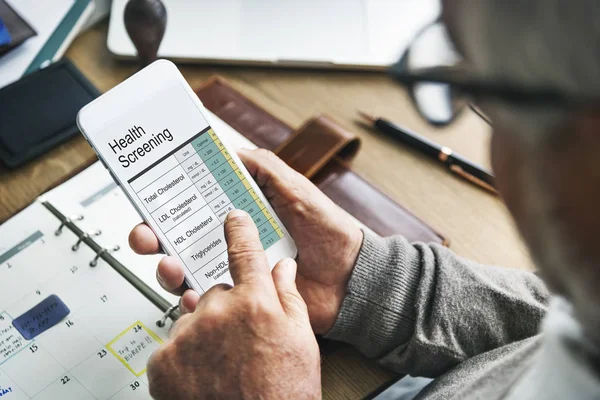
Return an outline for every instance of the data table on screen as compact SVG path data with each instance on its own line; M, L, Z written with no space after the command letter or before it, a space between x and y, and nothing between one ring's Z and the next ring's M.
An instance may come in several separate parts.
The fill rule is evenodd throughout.
M251 216L258 230L262 246L266 250L282 238L284 234L280 226L246 178L223 144L211 128L207 128L187 142L143 171L128 182L139 199L166 238L180 256L187 267L204 290L219 282L215 280L215 274L222 274L225 280L228 276L226 245L223 226L228 213L234 209L242 209Z

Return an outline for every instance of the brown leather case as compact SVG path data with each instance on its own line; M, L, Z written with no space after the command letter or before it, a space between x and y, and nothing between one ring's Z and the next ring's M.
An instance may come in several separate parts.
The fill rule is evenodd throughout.
M347 166L360 147L360 141L356 136L339 126L329 117L319 116L308 121L296 131L233 88L222 77L215 77L195 91L207 108L243 135L260 147L274 151L289 165L309 178L328 196L337 204L380 235L385 236L396 234L401 234L411 241L431 242L449 244L444 237L371 184Z

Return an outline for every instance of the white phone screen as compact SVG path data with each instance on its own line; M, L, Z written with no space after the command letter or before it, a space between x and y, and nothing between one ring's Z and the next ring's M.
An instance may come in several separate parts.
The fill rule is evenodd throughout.
M252 186L180 83L175 83L147 99L142 100L139 106L127 111L108 127L93 137L95 147L120 180L121 185L153 228L171 255L178 254L188 272L187 277L203 291L218 283L231 283L223 224L228 213L234 209L243 209L251 215L259 231L261 242L265 250L281 240L286 234L279 221L264 198Z

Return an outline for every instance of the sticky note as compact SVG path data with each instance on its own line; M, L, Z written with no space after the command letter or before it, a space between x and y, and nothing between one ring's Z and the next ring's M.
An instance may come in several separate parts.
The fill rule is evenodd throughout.
M66 316L70 313L70 310L57 295L51 295L23 314L12 321L13 326L17 329L26 340L30 340L57 324Z
M160 338L140 321L137 321L122 332L105 347L128 369L136 376L140 376L146 372L146 365L153 352L157 350L163 342Z

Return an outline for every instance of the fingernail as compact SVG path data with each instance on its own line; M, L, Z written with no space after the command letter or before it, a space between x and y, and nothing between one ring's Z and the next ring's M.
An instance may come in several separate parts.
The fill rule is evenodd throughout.
M182 314L183 313L187 313L188 311L184 305L183 302L183 297L180 297L179 302L179 308Z
M297 264L296 263L293 259L289 258L285 258L280 261L283 265L281 266L284 268L284 272L286 276L286 278L292 281L295 280L297 268Z
M247 218L248 216L248 214L244 211L239 209L235 209L228 213L226 221L227 220L234 218Z
M158 271L158 268L156 271L156 278L160 285L164 287L164 281L160 275Z

